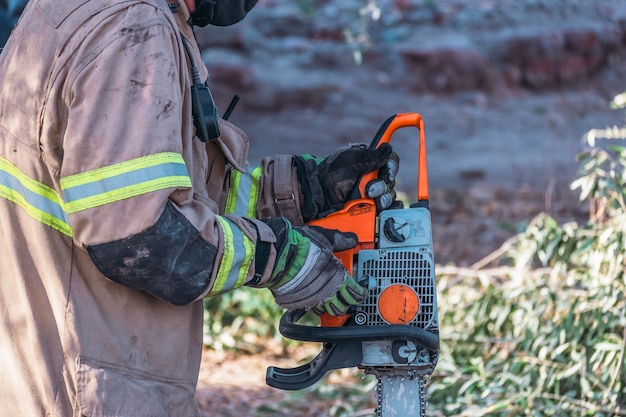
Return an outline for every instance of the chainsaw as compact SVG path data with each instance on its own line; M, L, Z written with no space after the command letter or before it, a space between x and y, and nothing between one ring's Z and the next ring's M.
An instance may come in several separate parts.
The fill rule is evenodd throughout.
M375 135L370 147L375 148L381 144L390 142L392 136L399 128L416 127L419 132L418 177L417 202L407 207L384 210L377 214L373 199L364 198L366 184L377 177L377 172L370 173L360 179L349 202L340 210L309 224L356 234L359 242L354 249L334 253L358 281L367 285L369 292L368 298L345 316L335 317L326 314L321 316L319 326L297 324L306 312L299 310L286 312L280 319L279 330L284 337L295 340L322 343L322 351L310 362L295 368L268 367L265 380L269 386L285 390L298 390L306 388L317 382L329 371L343 368L356 367L377 377L376 396L376 417L407 416L425 416L426 408L425 384L427 379L433 372L439 357L439 338L436 285L428 188L424 127L423 118L418 113L404 113L395 115L386 120Z

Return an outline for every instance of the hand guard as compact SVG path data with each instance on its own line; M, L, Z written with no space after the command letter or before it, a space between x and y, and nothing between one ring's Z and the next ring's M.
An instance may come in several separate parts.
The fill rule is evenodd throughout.
M261 220L272 229L277 239L275 247L277 253L275 263L269 280L261 286L271 289L277 303L288 310L311 309L318 314L326 312L332 315L344 315L349 307L363 302L367 295L367 290L356 282L332 252L350 249L356 245L357 239L355 235L313 226L304 226L292 227L288 221L280 216Z
M387 142L374 149L362 144L351 145L350 147L341 149L329 156L322 158L316 158L310 155L294 156L298 176L304 199L302 214L305 222L322 217L343 207L346 202L354 198L351 194L357 185L358 181L364 174L379 169L378 179L372 181L366 185L366 197L373 198L379 211L391 206L395 200L395 178L399 168L399 158Z

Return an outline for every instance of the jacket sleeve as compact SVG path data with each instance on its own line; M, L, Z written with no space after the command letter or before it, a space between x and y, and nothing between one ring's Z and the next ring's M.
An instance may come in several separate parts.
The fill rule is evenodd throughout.
M264 218L278 216L287 218L292 224L299 225L303 224L303 218L301 212L301 195L300 188L293 163L293 155L279 155L277 156L263 158L259 166L249 167L243 172L231 168L226 176L225 191L222 206L224 212L252 218Z
M170 303L182 305L209 295L217 294L243 285L255 275L254 255L257 238L272 241L273 235L262 223L236 216L218 215L218 205L206 196L206 160L201 158L201 144L193 135L188 78L184 73L188 69L177 31L159 9L144 4L128 10L94 30L78 51L64 82L65 90L60 108L66 109L62 142L63 154L60 176L60 187L75 244L85 247L99 271L113 281L151 294ZM257 271L255 281L266 279L263 271Z

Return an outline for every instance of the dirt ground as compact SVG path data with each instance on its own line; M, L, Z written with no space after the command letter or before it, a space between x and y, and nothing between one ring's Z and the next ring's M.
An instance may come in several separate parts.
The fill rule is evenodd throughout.
M331 152L337 145L357 140L368 141L385 117L395 112L418 111L426 121L428 165L436 262L442 264L471 265L496 249L535 215L545 211L563 222L571 220L585 221L587 208L577 202L577 193L568 188L577 173L576 155L583 149L583 136L591 129L624 124L624 111L609 110L609 100L626 89L624 65L614 65L586 82L564 88L531 91L518 88L500 88L489 91L474 90L445 94L425 92L408 94L404 91L381 91L376 88L351 91L335 104L342 106L340 111L330 105L295 111L289 107L270 112L241 107L233 118L251 137L250 162L270 154L307 152L321 155ZM309 400L305 392L296 403L291 396L265 386L265 370L268 365L297 366L299 360L317 350L298 352L299 358L286 358L279 348L270 347L259 355L243 355L207 350L201 371L197 398L205 416L328 416L332 401ZM413 136L400 136L393 144L401 153L401 170L399 187L410 201L415 198L417 153ZM558 1L524 0L516 4L535 4L537 10L556 15ZM505 9L516 1L476 1L472 3L485 8ZM463 0L441 0L442 11L455 14ZM467 23L466 30L481 31L481 26L474 21ZM533 20L536 15L516 16L520 22ZM373 96L379 104L371 106ZM602 0L589 3L602 5Z

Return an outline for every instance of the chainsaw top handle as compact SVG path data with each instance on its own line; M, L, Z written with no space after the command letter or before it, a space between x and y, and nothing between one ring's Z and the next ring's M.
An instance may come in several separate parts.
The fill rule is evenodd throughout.
M402 113L391 116L382 124L370 144L370 149L375 149L384 143L390 143L392 135L399 129L405 127L416 127L419 131L418 158L418 186L417 193L418 201L429 200L427 167L424 126L424 122L420 114L411 112L412 113ZM378 175L378 169L362 176L350 196L351 199L366 198L365 188L369 182L376 179Z

